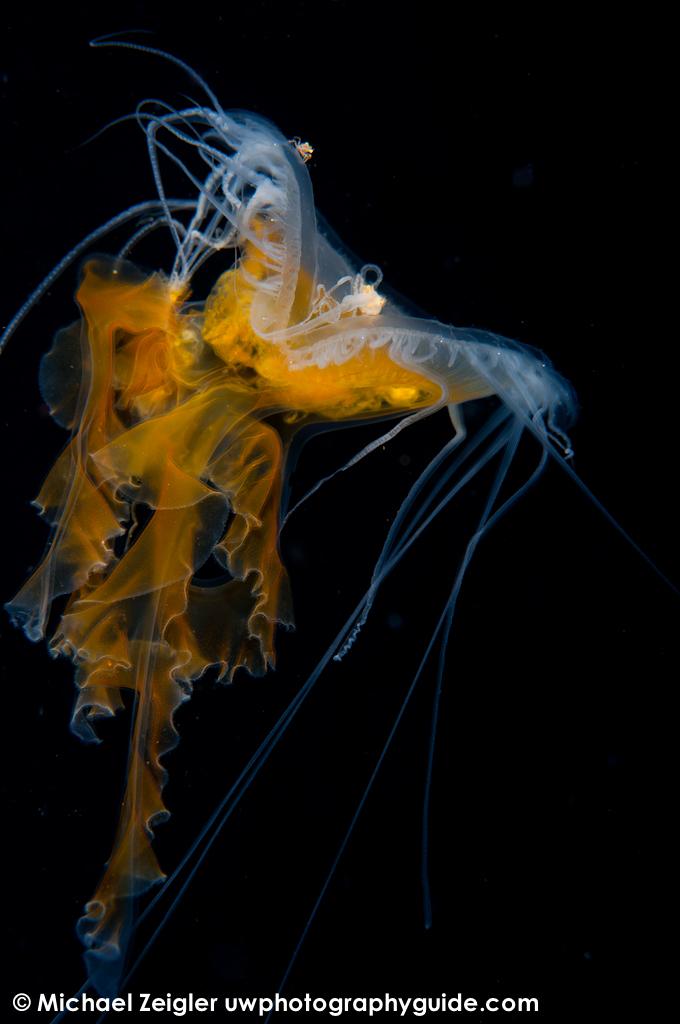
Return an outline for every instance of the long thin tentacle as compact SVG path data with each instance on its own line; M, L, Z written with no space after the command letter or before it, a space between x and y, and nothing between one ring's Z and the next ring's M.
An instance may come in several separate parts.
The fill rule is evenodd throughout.
M335 659L339 661L344 658L355 642L366 622L381 583L385 576L384 567L398 562L412 540L416 538L439 513L444 505L440 502L424 524L414 533L418 523L432 502L473 451L507 420L507 414L502 409L497 416L491 418L483 429L458 456L417 510L408 529L402 530L404 519L410 512L425 482L439 465L444 455L448 455L456 446L456 437L436 456L414 484L406 498L390 530L375 568L365 604L361 615L353 625ZM448 503L476 474L481 467L488 462L505 442L505 433L498 437L495 445L489 448L446 496L444 504ZM392 550L398 538L400 542L392 554Z
M431 791L436 740L444 678L447 649L459 594L469 564L482 537L499 515L492 516L493 509L518 448L524 427L519 421L516 425L491 488L476 530L468 543L450 595L438 659L437 674L431 719L423 802L421 874L423 897L423 912L425 928L430 929L432 922L431 886L429 876L429 846ZM499 511L500 515L524 492L542 470L547 456L543 449L539 468Z
M319 480L305 493L287 513L281 523L282 530L292 515L314 494L324 485L339 474L348 470L358 464L361 460L381 446L387 444L406 427L423 418L432 414L433 408L427 407L407 417L403 418L388 431L366 444L360 451L350 458L347 462Z
M505 449L502 461L493 483L478 526L467 548L450 594L446 602L412 681L403 699L366 785L362 793L343 838L334 856L327 874L303 928L295 948L277 988L278 993L283 991L311 927L315 919L365 805L427 662L440 634L444 637L442 645L445 654L446 639L451 627L458 595L467 569L475 549L488 524L489 516L516 452L522 432L522 426L517 424L511 434L505 436Z
M65 270L94 243L129 221L145 213L162 208L162 204L157 200L150 200L135 205L115 216L90 233L67 253L32 292L8 324L0 336L0 353L23 320ZM166 202L172 210L193 209L195 202L181 199L171 199Z

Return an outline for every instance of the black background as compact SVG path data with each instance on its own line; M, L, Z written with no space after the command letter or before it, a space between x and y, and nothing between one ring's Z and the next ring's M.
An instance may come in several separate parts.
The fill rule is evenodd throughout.
M67 250L110 215L154 193L143 138L134 124L119 125L85 146L88 137L150 95L178 103L198 90L176 68L135 52L88 49L88 39L120 29L152 29L141 41L167 49L196 67L228 107L253 109L316 147L310 168L318 207L359 259L379 263L390 286L442 321L488 328L544 349L580 396L574 468L653 559L672 575L675 389L672 324L660 321L667 212L656 145L664 132L663 25L520 16L471 21L423 2L401 15L391 4L291 3L170 9L143 4L40 15L18 11L5 21L2 60L4 321ZM468 574L454 626L439 730L432 812L433 929L422 928L419 881L420 817L434 672L426 671L288 983L288 993L538 995L542 1021L618 1020L624 1008L645 1020L659 988L657 915L667 897L658 866L671 666L674 661L676 599L558 468L552 464L538 486L483 542ZM389 582L360 641L344 664L330 668L223 834L133 982L133 990L203 994L272 992L283 972L427 642L478 508L472 492L448 511ZM1 999L17 991L76 991L83 978L73 926L108 857L123 777L127 723L111 723L99 748L85 748L68 732L73 671L2 622L4 869L3 917L10 968ZM249 755L303 682L365 589L388 524L417 473L451 434L443 413L407 432L325 487L287 526L281 547L292 578L298 630L279 637L279 668L264 681L242 675L227 689L205 679L177 716L182 743L168 759L170 822L158 831L158 855L170 870ZM55 329L73 319L74 267L29 316L2 357L3 517L2 598L11 597L43 549L45 531L28 504L65 438L41 408L36 366ZM377 434L375 426L316 438L306 450L292 484L297 496Z

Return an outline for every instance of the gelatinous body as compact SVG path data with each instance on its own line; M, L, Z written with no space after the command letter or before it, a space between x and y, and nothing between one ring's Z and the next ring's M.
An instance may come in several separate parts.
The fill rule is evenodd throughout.
M53 415L72 435L36 500L53 533L45 557L8 609L33 641L50 633L51 650L74 661L78 691L72 727L84 741L96 740L96 720L120 710L125 690L134 695L134 722L122 810L106 871L79 924L91 981L104 992L120 984L136 898L165 878L153 848L154 828L165 819L163 755L177 742L172 716L206 669L230 680L239 667L259 676L275 665L276 626L293 624L290 586L278 544L288 451L295 432L303 426L422 416L448 406L457 433L451 448L466 440L461 407L469 400L494 396L500 403L496 436L470 470L499 455L500 468L442 621L452 616L460 580L480 535L504 507L497 499L522 431L528 430L556 457L569 446L563 431L574 413L571 390L541 354L489 333L459 330L405 314L380 294L375 268L354 269L318 228L303 144L290 144L272 126L251 115L225 113L213 98L213 106L142 112L159 196L121 217L150 216L137 234L168 227L175 246L171 267L145 275L123 257L89 259L76 294L81 319L58 335L41 368L41 388ZM410 537L399 518L374 575L372 588L338 656L346 654L366 618L375 591ZM167 199L157 168L160 153L175 162L191 181L193 199ZM192 294L194 274L209 258L215 282L206 298ZM197 575L212 559L224 574L215 581ZM66 597L66 607L51 617L54 600ZM407 506L414 510L417 484Z

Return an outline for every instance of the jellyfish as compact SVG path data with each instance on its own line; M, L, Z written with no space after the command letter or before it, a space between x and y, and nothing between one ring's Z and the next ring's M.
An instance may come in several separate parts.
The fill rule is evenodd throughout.
M138 923L178 875L167 877L154 848L155 831L170 817L164 798L166 756L179 741L174 716L206 673L230 683L236 674L260 677L276 668L277 631L293 627L295 590L281 556L280 535L288 520L334 473L347 471L415 422L437 413L448 413L452 436L414 483L389 528L365 594L289 707L248 763L180 866L199 860L331 660L349 659L370 623L375 600L385 581L433 520L445 512L460 493L491 471L490 482L446 601L361 802L358 813L428 657L436 651L439 666L427 784L431 782L436 719L448 641L464 576L483 536L537 480L550 459L577 483L568 432L577 411L573 389L541 352L491 332L456 328L406 312L383 291L379 267L354 265L315 210L309 166L312 146L298 139L290 140L258 115L224 109L210 87L181 61L163 54L199 85L205 101L179 108L149 101L134 114L145 135L157 196L127 209L76 246L26 303L4 333L2 345L58 275L84 256L76 296L79 319L59 332L40 366L40 388L52 416L70 435L34 503L51 530L45 555L7 609L32 642L48 638L51 654L72 660L77 691L70 727L83 742L96 744L98 723L131 705L131 731L123 798L107 865L77 924L90 985L100 993L117 993L129 976L128 956ZM295 447L301 436L367 422L382 424L378 436L292 504L288 485ZM157 230L168 232L171 255L167 265L149 273L132 262L136 244ZM520 444L527 438L536 444L536 463L521 482L507 486ZM117 255L87 255L114 230L129 224L131 233ZM163 178L164 160L186 179L190 198L169 196ZM487 400L489 413L472 431L466 425L467 404ZM431 914L426 866L424 880L426 923ZM195 282L208 272L212 283L203 295ZM108 41L156 55L151 48Z

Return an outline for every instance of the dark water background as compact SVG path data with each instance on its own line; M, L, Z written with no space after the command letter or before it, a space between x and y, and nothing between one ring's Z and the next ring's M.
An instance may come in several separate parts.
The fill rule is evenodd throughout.
M178 103L198 90L175 68L133 52L87 49L89 38L122 28L154 29L145 39L191 62L229 107L253 109L316 147L311 171L318 207L359 258L382 266L387 283L442 321L488 328L543 348L578 392L582 412L573 433L576 469L655 561L672 573L677 512L673 506L675 391L672 324L656 322L664 281L665 208L655 147L663 130L663 31L649 24L495 18L474 26L459 14L446 24L436 5L418 4L405 15L388 6L325 2L184 8L179 18L162 5L4 16L0 66L3 152L3 321L72 244L120 209L154 194L143 138L135 125L121 125L84 147L86 138L149 95ZM667 750L663 736L677 651L677 606L672 596L554 464L534 491L482 543L464 586L452 638L438 740L432 811L433 929L423 931L419 885L420 817L434 673L426 671L290 979L288 993L538 995L544 1021L613 1020L657 997L660 823ZM227 828L133 982L133 990L204 994L273 992L285 967L438 617L482 497L476 492L444 516L385 588L368 627L346 662L330 668ZM70 664L54 661L2 621L5 982L2 1001L17 991L76 991L83 977L73 926L108 857L123 780L127 722L109 724L100 748L85 748L67 730L73 696ZM178 716L181 744L168 759L170 820L157 834L161 862L170 870L241 767L305 679L363 593L390 520L419 471L451 434L443 413L407 432L322 490L288 525L281 549L291 574L298 629L279 638L279 669L264 681L241 675L229 689L204 680ZM28 504L66 438L41 410L36 367L56 328L74 318L75 268L56 285L14 337L2 361L3 502L2 599L11 597L43 549L45 530ZM297 495L376 435L374 427L325 435L309 444L293 483ZM169 252L161 240L146 250L149 266ZM528 445L525 470L538 453Z

